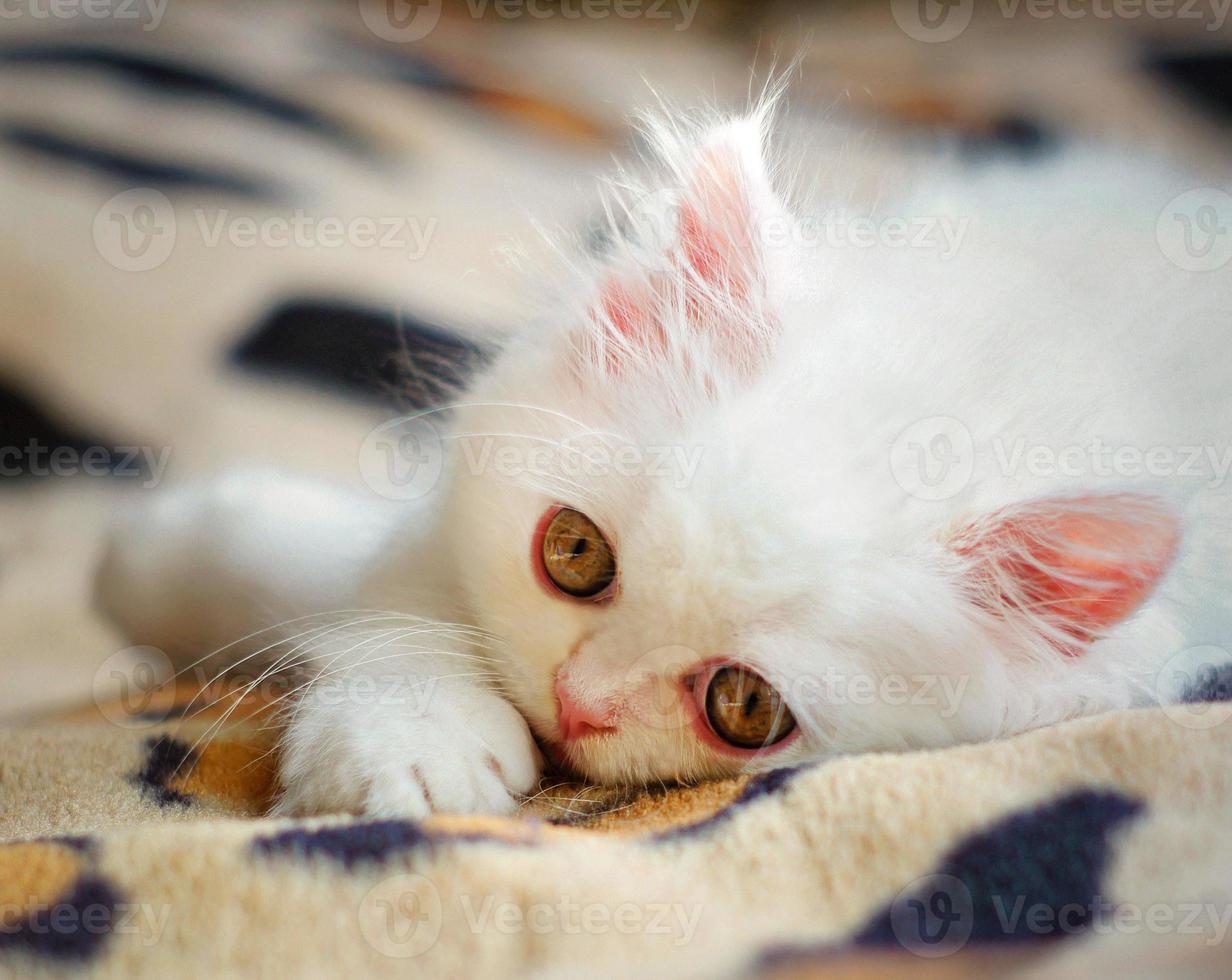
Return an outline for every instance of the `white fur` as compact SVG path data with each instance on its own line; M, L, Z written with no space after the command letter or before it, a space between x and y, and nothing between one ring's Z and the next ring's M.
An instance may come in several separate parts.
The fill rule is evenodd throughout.
M1186 183L1162 167L1078 150L1025 170L993 165L980 176L947 170L873 215L965 217L967 232L952 259L912 247L811 247L762 243L728 270L746 289L698 279L678 261L648 265L639 222L674 228L673 200L706 204L694 185L735 187L761 222L787 213L762 158L766 111L745 120L703 127L664 121L653 130L660 170L644 184L624 175L613 219L623 235L603 260L574 262L560 291L461 400L451 419L451 458L428 517L419 509L383 538L383 556L330 591L335 607L398 610L483 630L482 641L464 630L376 666L372 641L358 634L359 655L327 647L341 665L367 663L310 689L296 707L284 746L285 811L350 809L418 815L431 808L505 810L536 781L535 750L519 714L544 744L557 744L554 678L564 663L580 700L617 706L619 732L575 743L567 760L589 778L613 782L692 779L858 751L940 745L987 738L1161 697L1160 666L1188 645L1228 642L1232 623L1232 499L1226 486L1183 476L1003 473L999 454L1076 445L1228 449L1232 415L1228 272L1182 273L1155 245L1155 215ZM1185 532L1180 555L1144 606L1075 656L1063 656L1041 622L976 606L954 532L1025 500L1123 492L1150 494L1177 514ZM733 759L696 738L676 697L676 677L721 656L758 668L785 695L803 734L781 751ZM541 589L532 571L529 542L539 516L555 501L586 511L616 546L619 595L608 604L570 603ZM945 500L913 498L893 476L892 449L905 429L937 415L962 420L976 447L971 481ZM429 680L460 662L447 654L481 657L483 676L444 680L425 712L322 695L367 672ZM653 350L623 337L596 303L612 280L652 289L669 346ZM622 446L675 448L697 468L577 478L569 468L579 448L610 451ZM474 465L492 445L524 456L529 445L548 447L528 473ZM150 567L164 583L180 560L173 537ZM113 564L111 593L141 595L141 578L117 573ZM731 146L741 169L734 185L713 151ZM277 497L277 480L259 477L252 490ZM337 567L326 548L298 561Z

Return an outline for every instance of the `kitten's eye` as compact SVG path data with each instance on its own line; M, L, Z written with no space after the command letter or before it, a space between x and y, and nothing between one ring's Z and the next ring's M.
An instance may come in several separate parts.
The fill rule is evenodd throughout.
M616 575L616 561L614 552L594 522L578 511L562 507L551 517L542 533L541 557L542 567L547 577L562 593L579 598L593 598L598 596L612 584Z
M711 729L719 738L737 748L752 749L767 747L787 737L796 728L796 721L777 691L764 679L752 671L743 668L729 666L718 669L710 679L705 695L705 711Z

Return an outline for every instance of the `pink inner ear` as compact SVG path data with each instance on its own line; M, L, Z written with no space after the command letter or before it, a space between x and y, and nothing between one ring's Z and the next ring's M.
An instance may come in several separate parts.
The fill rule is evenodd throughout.
M974 560L975 600L1000 615L1018 613L1037 625L1067 655L1076 655L1090 642L1133 613L1147 599L1176 556L1181 536L1179 520L1160 500L1132 493L1037 501L1001 511L961 532L954 544L959 554Z
M615 277L602 284L591 317L606 338L603 361L607 370L618 373L632 354L668 354L673 332L684 330L709 336L720 359L743 374L759 364L768 350L773 316L764 303L767 286L765 260L755 222L777 204L760 159L760 136L752 129L719 130L692 162L684 187L673 239L662 269L624 279ZM670 320L683 312L682 324ZM680 338L684 348L688 338Z
M653 353L664 353L667 349L668 342L658 302L650 286L628 287L613 279L602 288L599 299L601 326L619 335L630 346ZM607 369L614 374L620 371L624 345L617 343L609 343L604 347Z
M747 144L719 139L701 153L680 209L680 242L685 258L698 280L730 302L751 302L765 286L765 258L758 232L758 222L769 216L768 209L775 206L775 198L766 178L760 156L749 160Z
M765 275L755 223L760 202L753 186L759 175L751 172L736 146L720 144L709 148L703 155L693 183L688 189L680 213L680 236L685 258L699 281L730 300L740 302L748 300Z

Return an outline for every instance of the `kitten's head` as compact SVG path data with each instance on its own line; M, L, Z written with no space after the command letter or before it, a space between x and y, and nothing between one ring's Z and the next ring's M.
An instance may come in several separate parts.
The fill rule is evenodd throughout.
M605 782L687 779L781 765L838 751L942 744L1026 725L1012 706L1025 676L1034 677L1032 718L1069 710L1040 704L1063 687L1084 648L1135 610L1167 567L1177 544L1177 524L1160 504L1136 494L1031 500L985 508L926 506L906 495L888 471L886 449L911 415L910 399L861 415L845 400L826 345L827 308L819 303L815 280L828 274L794 249L763 151L762 116L689 133L658 132L663 177L620 211L608 249L541 326L513 342L458 412L446 527L478 623L498 636L505 690L556 755L586 776Z

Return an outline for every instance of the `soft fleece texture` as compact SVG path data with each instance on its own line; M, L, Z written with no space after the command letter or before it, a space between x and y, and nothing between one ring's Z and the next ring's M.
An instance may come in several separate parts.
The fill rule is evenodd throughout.
M1232 704L1141 710L1074 722L1002 742L933 752L864 756L697 787L620 794L549 782L543 794L512 819L441 817L420 823L339 817L300 822L261 818L275 788L264 715L236 723L189 755L204 723L200 716L124 728L86 711L76 719L0 735L0 971L65 976L84 968L101 975L293 975L566 976L581 968L596 976L984 976L989 970L1079 974L1087 957L1125 957L1127 976L1153 976L1166 968L1224 977L1232 967L1232 947L1218 929L1232 902L1232 766ZM913 898L953 919L946 946L932 946L938 922L919 933ZM1045 925L1009 919L1019 898ZM1153 909L1174 925L1148 929L1141 917ZM1112 909L1139 922L1113 929ZM1197 924L1181 928L1195 902Z

